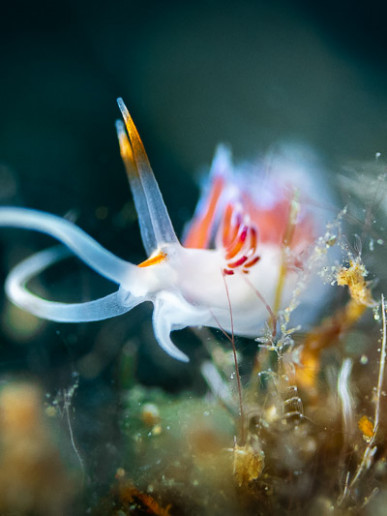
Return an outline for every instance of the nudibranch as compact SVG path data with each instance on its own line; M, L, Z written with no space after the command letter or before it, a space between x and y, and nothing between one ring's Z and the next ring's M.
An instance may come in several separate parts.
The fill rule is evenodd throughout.
M304 174L296 180L294 173L263 170L262 166L236 173L228 149L222 146L218 149L211 168L209 185L205 190L182 244L178 240L138 132L122 99L117 99L124 120L116 123L121 155L125 165L138 216L142 240L149 259L136 266L109 252L72 222L54 215L30 209L7 207L0 208L0 226L30 229L48 234L64 244L36 253L12 269L6 281L6 294L18 306L41 318L62 322L80 322L101 320L124 314L140 303L150 301L154 304L153 317L154 334L160 346L171 356L182 361L188 361L188 357L174 345L170 337L171 331L190 326L211 326L238 335L258 337L266 320L272 318L288 299L298 279L309 251L315 240L320 221L312 207ZM117 285L118 289L105 297L82 303L62 303L41 298L27 288L28 280L71 253L90 267Z

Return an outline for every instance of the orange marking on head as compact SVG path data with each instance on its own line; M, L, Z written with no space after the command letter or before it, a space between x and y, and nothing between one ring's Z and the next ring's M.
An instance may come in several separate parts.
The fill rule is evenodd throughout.
M211 235L211 228L213 223L217 205L219 199L224 185L224 178L218 175L214 180L204 213L192 224L184 243L185 247L192 248L207 248Z
M153 255L146 260L141 263L137 266L142 268L158 264L165 260L167 256L166 253L162 252L163 251L158 251L157 254Z

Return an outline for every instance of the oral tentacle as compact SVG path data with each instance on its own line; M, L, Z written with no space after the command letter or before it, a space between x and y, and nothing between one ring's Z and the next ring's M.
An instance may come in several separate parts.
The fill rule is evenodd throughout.
M142 298L136 298L125 292L125 303L123 303L122 294L120 290L101 298L87 302L79 303L64 303L47 300L29 291L26 285L28 281L47 268L70 255L70 250L62 246L57 246L37 253L18 264L7 277L5 288L10 299L18 306L41 318L58 322L86 322L102 320L124 314L142 301Z
M124 282L130 272L136 268L136 266L116 256L112 253L104 248L85 232L74 224L64 219L54 215L33 210L21 208L0 208L0 226L34 230L47 234L65 244L73 253L90 267L102 275L115 283L120 284Z

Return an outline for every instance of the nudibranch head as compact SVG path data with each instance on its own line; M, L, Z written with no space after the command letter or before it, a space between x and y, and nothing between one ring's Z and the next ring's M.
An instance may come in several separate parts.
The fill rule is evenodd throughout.
M210 326L245 336L257 337L267 319L275 327L277 314L287 303L304 267L322 224L309 189L304 186L310 179L307 174L290 174L286 167L277 163L270 171L263 165L236 168L232 163L230 152L223 146L219 147L212 165L209 181L181 245L176 235L138 132L122 99L117 99L125 123L116 121L119 144L137 211L142 240L149 258L137 265L127 262L109 252L74 224L57 216L37 211L19 208L0 207L0 226L16 227L45 232L65 245L43 251L27 259L12 270L6 282L7 293L14 303L40 317L56 321L71 322L100 320L125 313L144 300L154 304L153 323L156 340L168 354L185 362L189 358L175 346L170 337L171 331L189 326ZM60 303L43 299L29 291L26 285L28 280L67 255L70 251L99 273L118 285L118 289L108 296L84 303Z

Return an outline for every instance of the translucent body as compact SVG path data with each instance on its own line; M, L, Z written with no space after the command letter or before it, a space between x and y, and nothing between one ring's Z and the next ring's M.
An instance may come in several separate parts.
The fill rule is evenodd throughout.
M189 358L175 347L170 337L171 331L189 326L210 326L247 336L258 336L266 320L274 315L271 308L277 303L279 308L288 300L315 237L317 222L303 206L291 177L284 178L280 173L272 175L251 171L249 180L241 183L235 178L229 153L224 147L220 148L213 163L210 186L204 193L185 239L185 248L179 243L138 133L123 102L118 100L127 127L117 121L117 129L122 157L124 161L138 214L142 239L150 259L137 266L118 258L98 244L82 230L67 220L46 213L19 208L0 208L0 225L40 231L52 236L65 245L43 251L27 259L12 270L6 281L6 292L14 303L40 317L56 321L69 322L101 320L125 313L144 300L154 303L153 323L155 336L162 348L170 355L185 362ZM116 292L99 299L83 303L59 303L40 298L28 290L26 285L30 278L69 254L70 251L99 273L118 285ZM283 284L278 297L278 283L281 279Z

